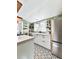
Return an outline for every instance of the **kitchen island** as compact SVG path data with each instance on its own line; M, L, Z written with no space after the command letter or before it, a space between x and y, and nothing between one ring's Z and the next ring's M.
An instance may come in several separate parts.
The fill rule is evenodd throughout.
M34 59L34 42L33 41L34 37L26 35L20 35L19 37L18 35L17 46L17 59Z

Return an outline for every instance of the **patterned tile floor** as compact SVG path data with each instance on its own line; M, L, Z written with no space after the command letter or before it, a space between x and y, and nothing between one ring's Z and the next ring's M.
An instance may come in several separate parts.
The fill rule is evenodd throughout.
M47 49L39 45L35 44L34 47L35 51L34 52L35 56L34 54L34 59L61 59L56 57L57 56L51 55L51 52Z

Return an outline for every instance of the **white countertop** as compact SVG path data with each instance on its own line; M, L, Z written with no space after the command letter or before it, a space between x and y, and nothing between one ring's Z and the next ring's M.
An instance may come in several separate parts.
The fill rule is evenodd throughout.
M34 37L26 35L22 35L20 36L16 36L18 37L17 42L18 43L26 41L34 38Z

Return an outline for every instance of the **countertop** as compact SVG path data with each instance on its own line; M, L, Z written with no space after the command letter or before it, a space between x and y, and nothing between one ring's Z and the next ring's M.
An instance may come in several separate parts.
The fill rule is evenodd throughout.
M18 37L17 42L18 43L24 42L25 41L32 40L34 37L26 35L22 35L20 36L16 36Z

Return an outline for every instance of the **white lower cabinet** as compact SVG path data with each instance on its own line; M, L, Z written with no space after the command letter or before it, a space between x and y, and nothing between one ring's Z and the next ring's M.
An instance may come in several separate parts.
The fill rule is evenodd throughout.
M42 32L41 34L34 34L35 36L34 42L48 49L50 49L50 37L48 33L46 34L45 32L45 36Z

